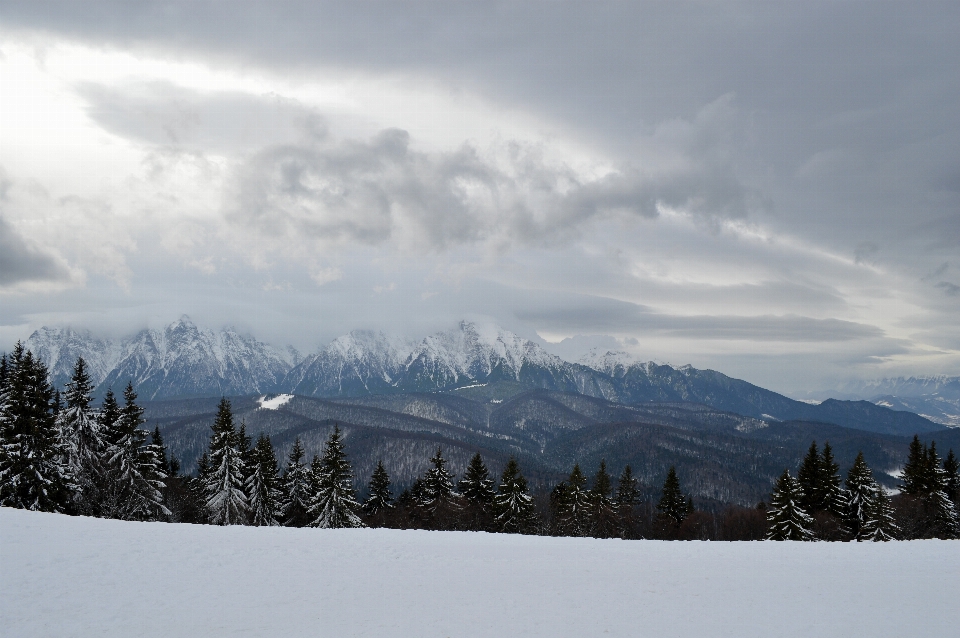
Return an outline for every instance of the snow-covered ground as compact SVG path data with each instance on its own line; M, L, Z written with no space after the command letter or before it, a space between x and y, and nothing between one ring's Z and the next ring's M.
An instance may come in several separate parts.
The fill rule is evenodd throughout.
M669 542L574 539L425 531L276 529L132 523L0 509L0 632L5 636L578 636L780 636L956 636L960 619L960 541L922 541L878 544Z

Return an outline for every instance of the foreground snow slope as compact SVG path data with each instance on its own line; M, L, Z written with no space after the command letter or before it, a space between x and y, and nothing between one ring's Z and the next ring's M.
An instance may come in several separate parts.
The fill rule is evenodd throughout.
M960 589L960 542L942 541L876 544L629 542L422 531L225 528L154 523L129 523L0 509L0 633L9 636L602 636L878 636L956 635Z

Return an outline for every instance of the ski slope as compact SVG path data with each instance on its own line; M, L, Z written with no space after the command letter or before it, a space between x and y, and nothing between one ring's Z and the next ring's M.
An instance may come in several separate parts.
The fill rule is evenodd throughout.
M450 636L695 636L778 637L958 635L960 588L960 541L920 541L879 544L666 542L554 538L421 531L278 529L132 523L0 509L0 632L5 636L373 636L445 637Z

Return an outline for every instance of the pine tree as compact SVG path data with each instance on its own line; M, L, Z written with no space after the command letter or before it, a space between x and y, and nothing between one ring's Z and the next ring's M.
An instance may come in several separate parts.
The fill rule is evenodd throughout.
M247 481L254 470L255 464L252 443L252 438L246 432L245 420L242 420L236 434L236 445L241 461L241 466L243 469L242 481L245 486Z
M93 385L90 379L84 359L80 357L76 361L70 382L66 385L65 404L58 413L57 424L61 438L66 444L65 457L64 461L77 482L79 489L75 496L75 504L78 512L94 516L99 513L101 491L103 487L105 470L103 465L106 449L101 433L97 416L91 406Z
M611 480L606 468L605 460L601 460L600 466L594 480L590 493L590 513L591 535L596 538L610 538L619 536L619 529L616 505L612 498L612 489Z
M858 540L881 542L893 540L899 537L901 531L894 518L894 511L885 489L879 483L875 483L875 490L868 508L866 518L860 532Z
M479 452L472 457L458 487L460 492L467 501L482 508L488 507L493 501L495 494L493 487L493 482Z
M555 523L556 533L566 536L580 537L585 536L590 532L591 496L586 487L587 480L580 468L576 463L567 481L558 493L558 510L555 516Z
M846 480L846 488L848 495L848 500L846 522L851 538L859 541L868 539L871 516L874 512L874 507L878 486L869 467L866 463L861 451L849 471Z
M817 509L827 512L838 518L842 518L847 508L847 497L841 486L842 482L839 472L839 465L835 462L829 442L825 442L820 459L820 476L819 483L822 491Z
M151 436L152 440L152 444L157 456L157 464L167 476L175 475L177 472L173 470L173 465L172 460L168 460L167 450L158 426L156 426L154 431Z
M7 363L7 377L0 399L0 506L48 512L66 512L73 499L73 493L78 488L68 467L63 461L67 448L57 427L53 407L53 391L49 383L47 368L18 342Z
M495 523L499 531L506 533L529 533L533 528L536 517L532 495L528 492L527 483L520 470L519 465L514 457L511 457L503 472L497 494L494 499Z
M390 481L389 476L383 465L382 460L378 460L377 466L371 476L369 487L369 494L362 506L363 512L369 517L375 517L393 508L393 499L390 487Z
M303 461L305 454L301 441L298 436L289 455L282 483L283 487L282 518L284 525L291 527L304 527L309 523L308 513L311 497L310 473Z
M261 433L255 446L249 454L250 462L249 475L245 484L250 510L249 516L251 525L258 526L278 526L277 514L280 508L281 493L279 487L278 465L274 450L269 437Z
M119 444L120 434L117 428L117 424L120 416L120 407L117 402L112 389L108 389L105 394L98 416L99 427L105 446L109 452L110 448Z
M335 430L330 436L325 446L320 471L315 473L317 486L309 511L311 518L310 526L324 528L344 528L363 527L364 525L356 513L360 506L355 497L351 467L345 454L340 429L335 425Z
M633 476L631 466L627 464L619 477L615 502L620 521L621 529L621 536L625 538L634 538L636 525L634 511L636 505L639 501L640 493L638 480Z
M166 477L165 469L161 466L156 445L147 442L149 432L142 427L145 423L142 408L136 403L137 395L131 383L124 391L124 403L111 430L111 438L115 437L117 442L108 448L106 470L108 484L103 491L102 512L104 516L126 520L158 520L170 514L164 503L162 491L165 486L163 481Z
M786 468L780 478L776 481L769 506L767 510L767 519L769 527L765 540L777 540L812 541L814 537L810 529L813 520L801 507L803 492L798 480L791 476Z
M948 496L956 505L960 506L960 464L951 448L943 462L943 466L945 479L945 490Z
M930 491L927 497L928 508L930 512L932 532L937 538L948 539L955 539L960 537L960 523L954 504L947 494L947 477L937 453L935 442L931 442L927 455L927 474Z
M223 397L218 407L218 412L213 425L209 453L210 468L205 483L206 501L212 523L218 525L236 525L245 523L248 509L247 499L244 493L242 479L244 472L237 443L237 433L234 426L230 402Z
M446 468L446 461L443 457L441 450L438 446L436 454L429 460L433 466L426 472L423 478L423 488L421 506L426 514L433 519L433 523L441 529L451 527L451 517L460 509L457 500L461 495L455 491L453 483L453 476Z
M682 492L679 480L676 473L675 468L671 466L664 484L661 498L657 505L657 509L665 516L673 520L676 525L680 525L688 513L688 504Z
M908 460L901 473L902 484L899 486L903 493L911 495L923 495L929 493L930 489L928 472L927 453L926 447L921 442L916 434L910 444Z
M799 468L797 476L803 495L801 501L801 505L806 512L811 514L817 510L822 509L821 505L825 500L824 495L825 491L821 483L823 475L821 459L816 441L813 441Z

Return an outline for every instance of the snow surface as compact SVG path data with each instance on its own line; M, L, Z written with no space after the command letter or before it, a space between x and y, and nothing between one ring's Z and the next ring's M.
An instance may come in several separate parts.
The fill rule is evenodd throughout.
M258 400L259 406L263 409L276 410L287 403L294 398L294 394L281 394L269 399L262 397Z
M743 636L953 636L960 618L960 543L952 540L880 543L745 543L626 541L394 530L331 530L202 526L111 521L0 508L0 626L8 636L550 636Z

